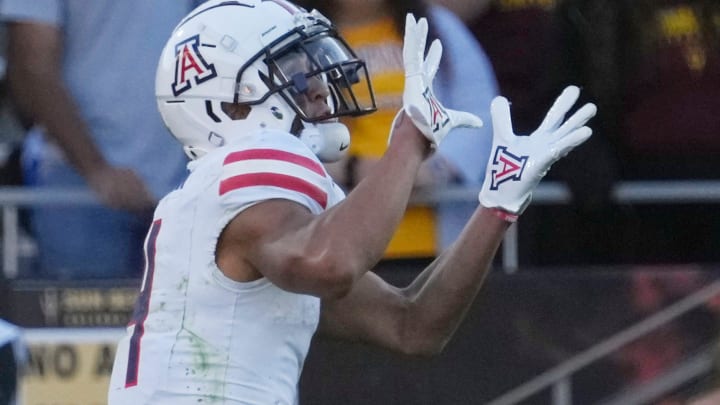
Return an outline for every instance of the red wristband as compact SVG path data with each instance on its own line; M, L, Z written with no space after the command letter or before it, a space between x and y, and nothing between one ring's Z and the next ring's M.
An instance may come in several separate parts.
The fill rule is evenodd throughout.
M519 215L513 214L503 210L496 207L494 208L490 208L494 215L509 223L514 223L518 221Z

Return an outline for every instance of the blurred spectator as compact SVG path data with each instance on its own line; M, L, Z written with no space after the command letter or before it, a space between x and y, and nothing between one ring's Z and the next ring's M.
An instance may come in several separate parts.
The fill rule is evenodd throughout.
M720 117L716 112L720 105L720 3L714 0L640 0L631 2L619 0L567 0L566 14L573 23L579 47L585 50L582 66L588 73L586 82L591 91L604 106L607 124L613 125L613 131L609 132L622 157L623 177L633 179L716 178L719 166L715 158L720 151L720 139L717 135L720 127Z
M587 64L587 54L597 49L584 47L570 34L576 30L578 22L568 18L566 1L550 0L517 2L500 0L475 1L467 0L435 0L463 13L466 22L486 51L497 77L501 94L512 100L513 123L518 133L528 134L537 127L556 93L570 83L587 87L592 66ZM616 250L617 238L613 238L613 227L619 215L610 204L610 190L619 175L617 157L608 139L604 104L598 103L598 115L594 121L593 129L595 134L572 155L553 166L546 179L566 182L572 194L573 202L572 206L531 206L523 217L520 228L521 263L536 265L586 263L606 263ZM588 97L597 102L591 90Z
M25 357L23 353L19 328L0 319L0 405L11 405L16 404L17 396L18 384L21 366L24 362Z
M18 150L24 136L25 128L23 128L9 94L7 75L7 59L6 55L7 41L7 31L5 27L0 24L0 184L19 184L21 180L19 169L15 163L18 160L16 152Z
M435 0L462 13L467 24L485 49L494 69L501 93L512 101L513 124L517 133L528 134L536 128L557 92L569 84L587 85L591 72L586 60L589 49L569 35L577 29L576 24L568 15L568 0L546 0L517 2L501 0L486 0L477 2L469 0ZM600 117L596 118L593 127L596 134L590 141L581 147L583 153L572 162L555 165L547 176L568 182L577 203L584 208L592 208L607 203L609 188L616 177L616 162L606 139L608 135L602 119L604 108L599 108ZM584 97L596 98L593 93Z
M438 153L426 162L414 185L419 188L428 187L436 190L448 185L481 186L484 176L484 169L491 145L491 121L489 115L489 104L498 92L493 71L482 49L461 20L447 9L417 0L392 1L388 0L305 0L298 3L308 9L316 8L335 22L344 37L367 64L371 75L378 106L376 113L345 122L353 135L348 158L334 165L328 165L328 169L338 183L350 188L359 182L385 150L389 129L396 112L401 107L404 78L402 59L402 45L405 13L412 12L418 18L427 16L430 27L429 39L440 38L444 51L434 90L437 97L449 108L472 112L482 118L485 124L482 129L457 129L441 143ZM477 204L472 201L467 203L445 202L434 208L430 206L414 206L409 208L386 252L386 258L431 257L454 240Z
M0 25L0 186L22 186L22 172L20 166L21 147L25 133L27 129L20 120L10 95L7 77L7 60L6 56L7 40L6 26ZM37 247L34 240L29 234L27 223L27 217L24 209L20 209L18 236L18 246L17 253L19 259L32 258L37 257Z
M48 278L97 278L138 276L142 267L142 241L157 199L178 184L184 176L186 160L162 124L155 105L154 90L155 65L165 40L177 22L199 1L193 0L98 0L89 2L54 0L3 0L0 4L0 14L8 30L8 75L10 88L24 121L34 124L24 141L22 163L25 184L34 187L73 188L89 187L99 199L103 206L35 206L31 211L31 226L39 246L39 274L24 274Z
M546 0L527 2L497 0L471 8L469 0L437 0L456 7L465 7L466 20L487 52L497 75L501 92L512 100L518 130L533 128L553 94L567 82L580 84L598 106L594 137L551 170L546 179L566 181L572 191L575 204L570 208L533 206L524 216L520 236L521 254L534 264L615 263L678 263L696 261L718 261L720 253L714 246L720 234L717 205L647 205L640 207L609 205L609 191L615 180L698 179L718 179L720 164L714 157L720 152L720 116L716 112L720 106L720 2L709 0ZM540 241L538 234L549 235Z
M518 133L528 134L536 128L543 118L547 106L551 104L558 89L570 80L567 76L568 65L563 59L565 51L561 42L560 29L556 16L556 0L512 2L497 0L489 0L473 11L474 18L466 13L467 23L486 51L494 69L502 94L512 101L513 125Z
M620 157L621 175L624 179L718 179L720 172L719 152L720 106L720 2L713 0L641 0L633 1L611 0L568 0L565 13L575 29L573 36L579 49L584 49L582 68L586 71L588 91L596 97L606 130ZM635 209L623 228L619 253L623 261L679 262L718 261L720 254L716 246L720 231L720 214L716 204L697 205L645 206Z

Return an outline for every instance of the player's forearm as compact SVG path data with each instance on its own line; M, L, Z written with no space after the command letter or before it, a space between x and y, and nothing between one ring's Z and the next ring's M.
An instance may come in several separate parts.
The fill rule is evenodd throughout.
M10 29L8 49L8 80L13 97L22 115L45 128L49 136L56 140L70 162L83 174L88 174L106 162L93 143L88 129L77 108L75 103L68 90L63 83L61 60L61 46L57 37L59 33L53 28L37 24L13 24Z
M328 211L318 219L322 230L318 229L317 233L322 235L354 273L355 280L360 277L380 260L394 232L403 216L413 188L413 183L419 167L427 153L428 142L410 125L398 128L402 133L397 133L385 155L372 169L368 176L361 181L341 204Z
M490 268L495 255L509 224L497 216L490 209L478 208L470 222L456 242L443 253L404 290L410 304L403 323L407 325L404 338L408 344L414 346L413 352L435 354L441 350L453 334L469 309L481 287Z

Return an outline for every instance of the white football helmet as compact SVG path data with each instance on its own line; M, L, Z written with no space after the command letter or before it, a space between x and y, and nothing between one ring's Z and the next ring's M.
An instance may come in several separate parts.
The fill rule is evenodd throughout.
M350 142L348 130L336 119L341 116L357 116L375 111L375 100L364 61L358 59L327 18L316 11L309 12L285 0L210 0L195 9L176 26L162 53L156 76L156 97L159 110L166 125L174 136L183 144L186 155L196 160L209 150L223 145L230 139L264 128L281 129L299 136L322 161L334 161L341 157Z

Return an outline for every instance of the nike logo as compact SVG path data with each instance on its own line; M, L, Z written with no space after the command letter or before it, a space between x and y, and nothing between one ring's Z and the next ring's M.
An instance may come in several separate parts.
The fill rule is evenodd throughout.
M341 144L339 150L342 151L343 151L349 147L349 144L343 144L345 143Z

